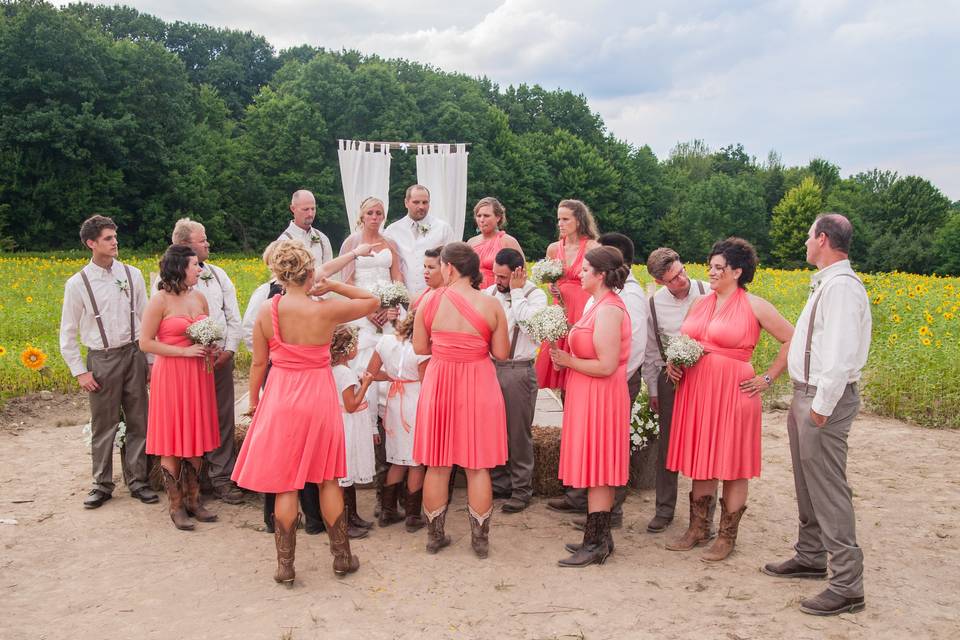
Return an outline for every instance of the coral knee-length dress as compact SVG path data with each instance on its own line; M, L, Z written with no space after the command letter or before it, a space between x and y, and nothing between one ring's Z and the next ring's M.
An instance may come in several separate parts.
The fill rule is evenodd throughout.
M272 336L269 340L271 369L258 406L237 459L232 478L241 487L261 493L280 493L302 489L307 482L318 483L346 475L344 430L336 386L330 364L329 345L300 345L283 343L278 324L278 307L282 297L276 295L271 301Z
M505 406L490 352L492 332L485 320L464 298L454 291L444 288L434 292L420 304L424 322L431 339L432 354L422 382L416 416L413 457L418 463L430 466L447 466L456 465L469 469L491 468L505 463L507 456L507 442ZM479 334L447 331L432 331L431 327L442 298L448 299Z
M738 388L741 382L755 376L750 360L759 337L760 327L745 290L738 288L718 310L716 293L708 294L692 308L681 328L682 333L695 339L703 345L705 353L695 365L685 370L676 392L666 467L692 478L730 480L758 477L761 470L761 395L750 397Z
M630 352L631 323L624 304L617 294L609 292L605 297L591 307L570 330L567 341L568 351L578 358L593 359L597 357L593 341L597 311L603 305L613 305L624 311L620 329L620 351L617 370L611 376L595 377L569 369L566 380L566 395L564 405L559 466L559 477L563 484L577 488L626 485L628 479L630 458L629 443L630 402L626 374L626 366Z

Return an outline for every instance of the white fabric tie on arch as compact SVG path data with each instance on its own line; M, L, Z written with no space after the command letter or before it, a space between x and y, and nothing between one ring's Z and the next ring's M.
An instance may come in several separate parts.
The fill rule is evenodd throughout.
M370 142L340 139L338 143L338 156L349 230L353 232L357 221L361 202L368 197L372 196L381 200L384 205L384 213L388 213L391 157L389 151L389 145L380 145L380 149L374 150L375 143Z
M444 220L452 226L455 239L462 239L465 225L467 190L467 177L468 154L465 144L455 144L455 150L451 151L450 144L432 145L417 145L417 156L416 161L418 182L428 188L431 194L430 214Z

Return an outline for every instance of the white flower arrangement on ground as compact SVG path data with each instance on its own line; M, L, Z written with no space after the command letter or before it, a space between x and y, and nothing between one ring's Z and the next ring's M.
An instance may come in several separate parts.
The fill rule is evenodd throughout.
M555 342L568 334L568 325L565 311L560 305L550 305L533 314L528 321L519 321L534 342L539 343L546 341Z
M185 334L193 343L202 345L208 347L223 339L225 334L224 327L208 317L193 323L187 327ZM209 358L205 358L207 371L209 374L212 370L212 365Z
M126 426L124 421L118 422L118 425L114 440L114 446L119 449L123 447L125 443ZM84 442L88 447L92 445L92 424L89 422L84 425L81 435L84 437Z
M676 366L685 367L690 367L697 363L704 353L702 345L694 339L688 336L682 334L668 340L665 350L665 354L667 362Z
M409 292L403 283L397 282L389 283L378 283L372 288L371 293L379 298L381 308L392 308L401 305L408 305L410 301Z
M534 264L531 270L531 278L535 284L553 283L557 281L563 276L564 270L561 260L545 258Z
M630 441L631 453L637 452L645 448L659 436L659 416L652 408L650 404L648 392L645 385L643 390L631 408Z

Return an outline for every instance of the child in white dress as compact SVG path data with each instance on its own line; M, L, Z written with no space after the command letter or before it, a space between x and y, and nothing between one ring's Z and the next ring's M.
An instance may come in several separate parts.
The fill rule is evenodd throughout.
M368 415L369 408L364 396L374 377L364 372L361 380L350 366L350 361L357 357L358 349L357 328L349 325L341 325L335 330L330 347L332 369L339 396L344 428L347 475L338 481L343 490L345 512L347 516L347 533L350 538L365 538L374 524L358 516L355 483L371 483L375 474L375 460L374 447L380 436L375 428L371 431L371 422ZM316 407L322 411L326 407Z
M384 423L386 438L385 444L387 461L390 465L381 499L379 526L384 527L405 520L398 510L398 497L405 472L407 477L407 494L405 502L406 528L408 532L414 532L425 526L421 516L422 490L425 468L413 459L413 450L415 423L421 380L430 356L420 356L414 353L411 341L415 312L411 312L397 323L394 334L381 337L371 357L367 373L377 379L389 382Z

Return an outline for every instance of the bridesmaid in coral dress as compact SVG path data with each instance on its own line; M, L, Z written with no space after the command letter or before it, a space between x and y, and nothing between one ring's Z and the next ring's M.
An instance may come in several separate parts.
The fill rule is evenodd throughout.
M440 258L442 247L438 247L434 249L429 249L424 252L423 265L423 270L424 278L427 288L416 298L411 303L410 310L416 310L425 297L432 291L443 286L443 278L440 269Z
M480 292L479 258L465 242L445 244L441 257L441 266L447 286L431 293L422 303L415 319L413 346L417 355L431 355L422 383L416 418L413 458L428 467L423 488L423 507L428 523L427 552L433 553L450 544L450 538L443 533L448 501L448 482L452 465L459 465L467 471L468 505L472 547L478 558L488 557L488 537L493 500L489 469L505 462L507 458L507 442L505 408L491 357L507 359L509 346L505 313L497 300Z
M761 392L768 389L785 368L793 328L769 302L746 292L746 285L752 281L757 263L756 252L750 243L739 238L731 238L714 244L709 256L709 275L712 292L695 302L681 327L681 332L701 343L705 353L697 363L684 371L668 362L668 374L678 385L674 407L666 466L694 479L690 498L690 525L682 537L666 545L669 550L688 551L709 538L708 512L720 480L724 481L721 520L717 539L702 558L709 561L724 560L733 550L747 497L748 479L760 476L761 466ZM756 376L750 361L762 328L782 343L779 353L764 374Z
M524 254L517 240L502 230L507 221L505 207L494 197L485 197L478 201L474 208L474 216L479 235L470 238L467 242L480 257L480 272L482 277L481 290L485 289L494 284L493 268L496 254L503 248L512 248Z
M337 480L346 473L343 421L339 409L338 395L330 363L330 342L336 326L367 315L379 307L378 298L363 289L328 280L314 281L315 265L313 255L298 241L281 241L271 254L269 268L286 292L262 305L253 329L253 357L250 370L249 397L253 417L232 475L239 486L258 492L276 494L274 520L278 567L273 579L278 582L291 584L295 577L294 562L298 519L298 492L308 482L319 483L322 516L326 522L335 573L341 575L358 570L359 560L350 551L342 492ZM343 296L317 300L313 297L330 292ZM272 367L260 397L268 359Z
M554 297L554 304L564 304L568 322L571 326L579 320L590 295L582 289L580 279L583 259L586 252L601 245L597 242L598 233L597 226L589 209L584 203L578 200L563 200L558 206L557 218L560 239L547 247L546 258L561 260L565 268L564 274L560 280L550 286L550 290ZM554 368L549 355L549 344L543 343L535 365L539 388L559 389L563 392L565 385L566 370ZM566 344L566 339L561 339L557 344L562 351Z
M202 522L215 521L217 517L205 509L200 501L199 474L203 454L218 448L220 440L213 374L207 368L204 360L216 356L216 349L192 343L185 333L189 325L208 316L209 311L205 297L193 290L202 271L195 252L189 246L171 245L160 260L159 291L152 296L144 312L140 343L141 351L157 355L151 373L146 452L161 457L161 471L169 500L169 512L174 525L181 530L195 529L189 515Z
M622 288L630 271L620 252L612 247L598 247L586 253L581 274L582 286L595 302L570 330L565 351L554 347L550 350L551 362L567 370L559 468L559 477L563 484L578 488L587 488L588 514L582 543L566 545L573 555L558 562L562 567L581 567L595 563L602 564L613 549L610 521L616 487L626 485L629 473L629 440L630 404L626 374L631 342L631 322L623 302L614 291Z

